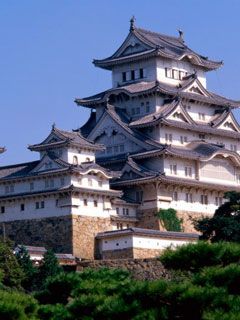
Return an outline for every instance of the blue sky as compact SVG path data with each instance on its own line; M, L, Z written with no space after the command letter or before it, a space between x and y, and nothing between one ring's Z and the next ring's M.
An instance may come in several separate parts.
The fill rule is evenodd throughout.
M193 49L212 59L224 60L224 66L219 71L208 73L208 88L213 91L236 100L240 100L240 61L239 57L240 47L240 21L239 17L240 7L240 1L236 0L200 0L170 0L166 1L158 0L133 0L129 1L83 0L0 0L0 104L1 108L0 127L0 145L6 146L7 152L0 156L0 164L4 165L38 159L38 154L28 150L26 145L40 142L47 136L54 122L60 128L69 130L81 126L88 118L89 110L77 107L74 102L75 97L83 97L93 94L110 87L111 83L110 72L95 68L91 62L93 58L103 58L112 54L126 37L129 27L129 20L134 13L136 20L136 25L148 29L176 36L178 27L183 30L186 43ZM240 120L237 110L236 116Z

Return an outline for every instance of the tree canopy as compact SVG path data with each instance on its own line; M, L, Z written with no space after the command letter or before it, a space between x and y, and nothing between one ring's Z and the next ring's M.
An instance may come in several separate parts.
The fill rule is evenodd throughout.
M225 195L226 202L219 207L215 212L214 217L204 217L200 219L194 221L194 225L197 231L200 231L202 234L200 239L210 240L213 242L221 241L240 242L240 193L234 192L227 192Z

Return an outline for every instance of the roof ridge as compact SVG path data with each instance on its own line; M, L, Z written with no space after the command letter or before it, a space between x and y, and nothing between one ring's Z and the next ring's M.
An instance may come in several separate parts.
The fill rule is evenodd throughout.
M12 165L0 166L0 170L9 168L13 168L15 167L27 165L36 163L36 164L40 162L40 160L36 160L28 162L14 164Z
M179 37L177 37L161 33L157 32L142 28L137 27L136 26L134 30L138 31L138 29L141 33L141 31L149 34L154 35L165 38L170 38L168 39L176 40L183 44L184 46L184 44L183 40Z

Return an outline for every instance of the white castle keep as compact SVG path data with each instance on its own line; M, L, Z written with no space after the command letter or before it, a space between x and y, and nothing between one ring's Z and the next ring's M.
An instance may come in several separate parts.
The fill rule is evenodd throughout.
M222 62L213 61L191 50L185 43L181 30L178 37L168 36L135 27L134 19L131 19L129 34L116 52L108 58L94 61L95 66L112 71L112 88L87 98L75 99L77 105L92 109L89 120L80 128L71 132L62 131L54 126L48 137L40 144L29 146L29 150L40 152L40 160L28 163L0 168L0 220L3 232L19 243L51 246L61 252L68 252L83 258L113 258L153 256L169 244L178 244L196 240L190 217L199 217L203 214L211 216L222 203L225 192L233 190L240 191L240 128L232 112L240 103L226 98L207 90L206 73L220 67ZM168 232L164 231L156 214L159 210L173 208L183 220L184 233Z

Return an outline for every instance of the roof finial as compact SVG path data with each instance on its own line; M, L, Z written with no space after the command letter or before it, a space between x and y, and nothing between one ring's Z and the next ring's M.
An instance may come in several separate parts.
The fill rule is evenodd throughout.
M52 124L52 130L54 130L56 125L55 122Z
M184 32L180 29L177 30L179 34L179 38L182 40L184 40Z
M130 31L133 31L135 28L135 23L136 19L134 15L133 15L131 19L130 20Z

